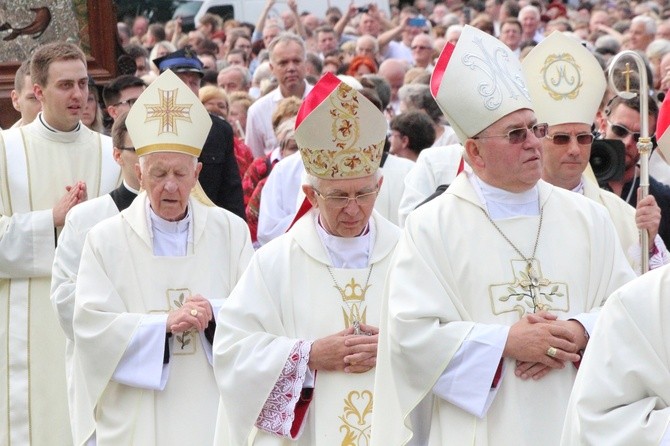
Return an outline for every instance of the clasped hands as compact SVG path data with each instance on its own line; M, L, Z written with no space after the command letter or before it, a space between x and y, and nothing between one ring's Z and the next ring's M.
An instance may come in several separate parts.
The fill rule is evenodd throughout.
M166 332L178 333L194 329L197 331L204 331L212 317L213 311L210 302L199 293L186 299L181 307L169 312L166 327Z
M373 326L360 323L360 329L363 334L358 335L354 334L354 328L350 327L332 335L318 339L312 343L308 365L311 370L318 370L339 371L347 373L363 373L375 368L378 343L379 328Z
M506 344L504 349L503 356L516 359L515 375L522 379L540 379L553 369L562 369L567 363L580 361L581 357L578 352L586 347L587 340L583 326L577 320L559 321L555 315L543 311L538 313L525 315L520 321L511 326ZM556 350L553 356L548 356L548 351L551 346Z

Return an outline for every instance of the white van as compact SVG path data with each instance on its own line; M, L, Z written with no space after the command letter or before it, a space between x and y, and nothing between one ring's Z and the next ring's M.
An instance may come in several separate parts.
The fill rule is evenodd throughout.
M180 3L173 14L173 18L182 17L182 25L186 30L191 29L206 12L220 15L224 20L233 18L239 21L251 23L255 25L265 6L267 0L189 0ZM299 12L307 11L324 20L326 11L329 7L336 6L345 14L352 0L297 0ZM267 17L277 17L288 8L285 0L277 0ZM376 0L375 2L380 9L390 16L389 0ZM355 4L359 6L366 6L371 2L363 0L355 0Z

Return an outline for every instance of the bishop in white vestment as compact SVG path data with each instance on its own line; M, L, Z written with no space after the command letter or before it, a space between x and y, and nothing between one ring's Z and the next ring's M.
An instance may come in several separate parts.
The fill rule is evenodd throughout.
M109 192L119 184L120 169L113 159L111 139L87 128L80 121L82 110L87 100L88 79L85 56L76 45L59 42L41 47L33 56L33 73L46 72L48 76L35 82L44 109L33 122L25 126L9 129L0 133L0 302L3 309L0 313L0 381L3 396L0 407L0 444L12 446L35 445L66 445L71 443L70 420L68 415L64 356L65 339L48 300L57 235L62 228L65 213L72 207L88 198L94 198ZM61 84L71 85L69 89L61 89ZM60 57L51 58L56 50Z
M208 202L204 204L192 194L200 167L197 158L209 130L207 112L193 93L170 71L166 71L138 98L127 118L128 131L140 158L139 176L143 191L124 212L95 226L87 236L77 277L73 326L75 345L73 364L75 407L75 445L203 445L212 443L219 399L211 363L211 344L215 325L213 313L227 297L246 267L253 251L247 226L239 217Z
M611 292L635 276L626 261L610 219L602 207L585 198L541 181L541 138L546 135L547 123L537 123L518 63L503 43L467 25L455 47L447 45L436 66L431 85L434 95L463 143L466 159L474 172L462 172L442 195L414 211L407 220L393 260L385 294L388 317L382 325L375 389L376 403L373 415L372 445L557 445L570 390L577 371L578 352L586 346L600 307ZM480 87L490 80L487 70L497 70L501 83L493 82L487 91ZM457 89L452 88L456 79L468 79Z
M344 444L369 445L371 429L376 352L382 293L391 258L400 230L372 209L382 180L378 169L385 136L386 122L382 114L368 100L332 75L326 75L316 85L301 108L296 125L296 138L309 178L303 190L314 208L297 220L290 230L257 251L248 269L220 311L214 349L216 374L221 394L216 445L281 445L326 446ZM333 132L326 137L315 130L327 125Z

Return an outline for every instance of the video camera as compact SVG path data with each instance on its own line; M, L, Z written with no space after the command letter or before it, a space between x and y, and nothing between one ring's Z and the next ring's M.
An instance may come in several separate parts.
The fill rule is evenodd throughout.
M614 180L622 180L625 169L625 145L621 140L611 139L597 139L593 141L591 148L590 164L600 186Z

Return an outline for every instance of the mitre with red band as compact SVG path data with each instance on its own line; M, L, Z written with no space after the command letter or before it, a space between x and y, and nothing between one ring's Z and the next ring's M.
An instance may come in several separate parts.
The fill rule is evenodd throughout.
M379 167L382 156L387 128L386 120L382 113L365 97L329 72L320 79L305 99L297 115L295 129L295 139L300 151L306 171L310 174L322 179L345 179L365 177L374 173Z
M135 147L138 156L156 152L170 152L185 153L196 157L200 155L212 124L209 114L196 95L171 70L166 70L141 94L129 112L126 121L129 135Z
M474 27L466 25L456 45L447 44L438 58L430 82L431 92L461 142L479 133L501 118L517 110L533 108L518 58L508 47L494 37Z

